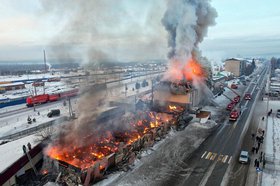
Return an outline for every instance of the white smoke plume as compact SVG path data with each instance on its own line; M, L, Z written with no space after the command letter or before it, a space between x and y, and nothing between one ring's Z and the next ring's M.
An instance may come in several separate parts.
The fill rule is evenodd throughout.
M198 44L202 42L207 33L209 26L215 25L215 18L217 17L217 13L215 9L210 5L210 0L168 0L168 7L166 11L162 20L162 23L168 33L168 45L170 49L168 56L170 63L177 62L175 63L180 63L175 65L179 68L184 68L186 64L191 58L196 57L200 58L198 50Z

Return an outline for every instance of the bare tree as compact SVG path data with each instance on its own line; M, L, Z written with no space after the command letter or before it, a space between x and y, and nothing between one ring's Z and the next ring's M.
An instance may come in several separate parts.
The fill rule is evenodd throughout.
M35 139L40 142L42 142L42 141L50 139L52 135L56 132L55 128L52 126L50 126L44 129L40 132L37 134L35 135L39 138Z

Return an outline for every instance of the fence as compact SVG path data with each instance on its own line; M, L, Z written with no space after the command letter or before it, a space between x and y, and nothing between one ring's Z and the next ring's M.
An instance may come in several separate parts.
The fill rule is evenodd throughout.
M29 129L24 130L13 134L1 137L0 136L0 140L15 140L21 138L21 137L33 134L37 132L53 125L56 124L66 121L68 118L67 116L63 116L55 120L50 121L35 127L33 127Z

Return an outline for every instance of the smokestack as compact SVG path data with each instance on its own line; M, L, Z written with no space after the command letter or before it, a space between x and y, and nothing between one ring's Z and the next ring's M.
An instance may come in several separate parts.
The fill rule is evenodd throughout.
M45 69L45 73L47 73L47 68L46 59L45 50L43 50L44 56L44 61Z

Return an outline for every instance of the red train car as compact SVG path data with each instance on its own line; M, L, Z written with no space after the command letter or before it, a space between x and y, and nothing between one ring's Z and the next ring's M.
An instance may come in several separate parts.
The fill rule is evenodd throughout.
M56 94L49 94L49 101L56 101L60 99L60 94L58 93L54 93Z
M78 95L79 89L73 89L71 90L70 90L63 92L60 93L60 98L65 98L74 96Z
M41 94L43 95L31 96L27 97L26 102L28 107L33 106L33 104L40 104L48 102L49 98L49 95L47 94Z
M30 107L34 105L32 104L40 104L45 103L49 101L56 101L61 99L64 98L76 96L78 95L79 89L73 89L71 90L70 90L58 93L46 94L39 95L35 96L29 96L26 100L27 106Z

